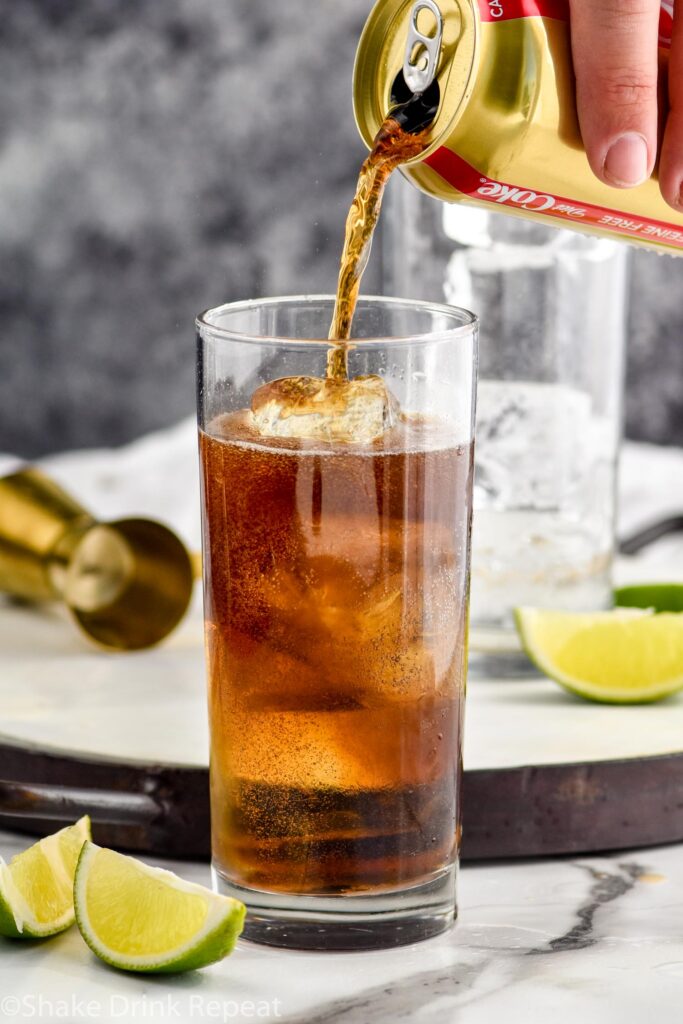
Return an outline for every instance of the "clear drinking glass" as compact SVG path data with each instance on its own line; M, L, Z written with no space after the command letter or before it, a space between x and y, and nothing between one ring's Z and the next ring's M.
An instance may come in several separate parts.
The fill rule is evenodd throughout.
M477 414L472 559L471 646L474 664L487 674L514 672L523 667L513 616L514 606L530 605L577 610L596 610L611 605L617 459L621 428L628 249L623 244L456 204L447 206L421 194L405 180L394 181L385 211L385 286L402 294L438 298L468 306L482 316Z
M255 389L273 379L301 375L325 377L332 297L297 297L236 303L210 310L198 317L198 400L202 486L205 617L209 691L213 870L216 888L247 903L246 937L260 942L302 948L345 949L393 946L436 934L453 922L459 833L462 721L466 667L473 430L477 318L460 309L388 299L360 299L348 358L350 377L378 374L399 405L392 424L375 441L320 440L259 434L250 407Z

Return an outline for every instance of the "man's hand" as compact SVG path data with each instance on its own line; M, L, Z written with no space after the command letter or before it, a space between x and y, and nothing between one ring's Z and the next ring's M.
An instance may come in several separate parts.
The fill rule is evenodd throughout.
M657 101L659 0L570 0L572 46L577 85L577 101L580 126L589 161L594 173L607 184L623 187L634 187L651 175L657 155ZM675 13L669 68L669 110L660 154L659 180L662 193L667 202L678 211L683 211L683 0L676 0L678 9Z

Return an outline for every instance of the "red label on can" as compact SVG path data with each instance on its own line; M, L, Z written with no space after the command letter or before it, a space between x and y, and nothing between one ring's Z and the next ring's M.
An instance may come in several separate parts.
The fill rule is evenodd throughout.
M480 19L485 22L491 22L532 17L544 17L569 22L569 0L479 0ZM659 47L670 48L673 25L674 0L661 0L661 6L659 26Z
M561 221L596 227L604 231L656 243L660 241L671 247L683 250L683 228L679 229L663 221L626 214L618 210L585 203L552 194L498 181L484 176L474 167L446 147L441 147L423 161L449 184L463 194L479 201L539 214Z
M553 18L565 21L569 20L569 8L567 0L479 0L480 15L482 20L487 22L537 16Z
M659 46L665 48L670 48L671 44L673 28L674 6L673 0L662 0L661 5L659 23Z

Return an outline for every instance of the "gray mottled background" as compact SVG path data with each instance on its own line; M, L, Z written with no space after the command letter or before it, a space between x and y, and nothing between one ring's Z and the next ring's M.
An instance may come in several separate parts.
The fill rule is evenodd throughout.
M285 0L7 0L0 0L0 449L31 455L59 448L118 443L179 418L194 409L192 314L204 307L240 296L333 289L345 210L363 149L351 120L350 83L355 45L371 0ZM630 436L683 444L683 262L639 253L634 260L627 415ZM379 270L375 259L367 288Z

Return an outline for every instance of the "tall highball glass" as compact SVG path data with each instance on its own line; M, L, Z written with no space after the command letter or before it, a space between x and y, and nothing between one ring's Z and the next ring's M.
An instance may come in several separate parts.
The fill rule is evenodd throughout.
M360 300L348 360L350 378L368 377L390 399L379 435L366 432L377 405L353 404L350 436L342 437L335 420L327 437L309 436L306 416L271 427L251 411L255 390L280 377L325 377L332 298L297 297L243 302L209 310L198 318L198 400L203 520L204 587L211 749L212 866L216 888L247 903L247 939L294 948L351 949L393 946L434 935L453 923L459 838L462 725L466 670L473 434L477 323L474 315L454 307L382 298Z

